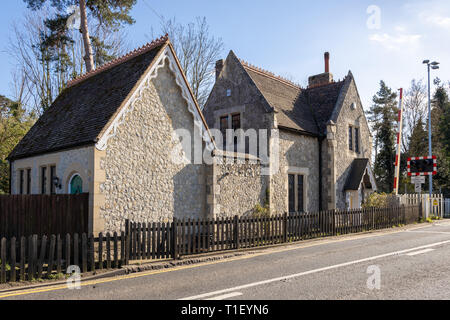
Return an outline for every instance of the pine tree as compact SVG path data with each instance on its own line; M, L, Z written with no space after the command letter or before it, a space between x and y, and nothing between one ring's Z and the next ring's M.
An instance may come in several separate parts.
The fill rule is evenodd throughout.
M435 191L438 192L441 188L445 193L450 193L450 139L449 141L450 133L450 104L449 97L444 87L440 85L440 81L436 82L439 86L436 90L433 99L432 112L431 116L432 124L432 143L433 155L437 156L438 160L438 167L437 174L433 180L433 186Z
M411 136L409 142L408 157L416 157L425 156L426 150L428 150L428 134L424 127L425 125L421 117L418 122L414 128L413 128Z
M395 145L395 130L394 130L397 120L398 109L396 100L397 94L390 89L385 83L384 81L380 81L380 89L373 98L373 105L370 110L369 114L374 121L373 124L373 129L376 131L375 138L378 144L379 151L375 159L374 172L377 180L378 188L380 191L389 193L393 191L394 175Z
M85 59L86 68L88 72L94 70L94 52L92 43L92 39L89 33L88 22L88 9L93 17L96 19L99 25L107 27L116 30L125 24L132 24L136 21L129 14L132 7L136 4L136 0L59 0L49 0L52 6L58 10L61 14L70 6L77 5L80 9L81 22L80 25L83 38L85 53L84 61ZM30 9L35 10L41 9L46 0L24 0Z

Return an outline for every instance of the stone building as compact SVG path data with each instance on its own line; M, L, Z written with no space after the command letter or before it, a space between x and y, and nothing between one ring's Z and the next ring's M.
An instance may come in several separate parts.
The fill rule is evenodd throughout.
M358 92L354 77L351 72L341 81L334 81L333 76L329 71L329 54L325 53L325 72L309 77L309 84L307 88L303 88L287 80L242 61L231 51L225 60L219 60L216 64L216 82L204 108L203 113L210 129L215 129L224 133L228 131L267 131L267 149L271 160L268 165L271 169L265 183L268 187L270 209L272 213L312 211L335 209L359 208L365 197L377 188L370 166L372 140L371 135ZM250 140L245 140L245 151L261 158L260 149L266 142L257 141L258 149L250 147ZM217 146L233 152L233 143L227 142Z
M330 73L311 78L311 87L304 90L293 84L241 62L231 52L227 61L218 63L217 81L203 114L194 97L169 39L165 36L70 82L10 154L12 194L56 194L89 193L90 214L89 227L90 232L123 230L125 220L163 222L178 218L211 218L250 215L257 205L270 205L272 213L323 208L344 207L347 195L352 206L357 206L363 195L375 187L370 172L370 135L353 78L350 73L343 82L332 82ZM222 137L207 127L220 128L221 121L228 126L268 130L268 137L261 140L257 150L222 150ZM348 128L352 129L355 151L348 149Z
M56 194L89 193L90 210L89 229L93 232L123 230L125 218L135 221L170 221L174 218L202 218L228 215L245 214L251 211L251 206L244 204L240 207L228 208L227 204L234 198L233 184L237 183L247 190L239 196L253 205L264 197L265 187L259 176L260 170L258 163L249 163L247 155L241 155L242 163L231 166L223 161L227 156L219 153L220 157L214 157L215 147L201 111L193 95L168 37L163 37L72 81L14 149L8 158L11 165L11 194ZM209 157L209 161L190 161L197 145ZM193 140L186 144L179 142L189 138Z

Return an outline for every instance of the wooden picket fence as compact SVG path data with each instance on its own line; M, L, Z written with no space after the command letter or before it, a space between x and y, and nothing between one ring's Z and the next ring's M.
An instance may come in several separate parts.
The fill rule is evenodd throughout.
M101 232L96 238L93 235L87 236L86 232L80 235L76 233L72 236L68 234L64 237L53 235L49 237L45 235L39 237L35 235L17 238L13 237L9 239L3 237L0 241L0 283L20 281L54 277L63 273L67 270L69 266L78 266L82 273L99 270L116 268L120 268L127 260L125 256L125 233L123 232L119 235L116 233L103 235Z
M380 229L416 222L421 215L421 206L402 206L386 208L374 208L344 211L326 211L314 213L301 213L278 215L267 217L239 217L229 218L176 220L166 223L137 223L126 220L124 232L100 234L96 237L85 233L61 236L59 235L0 238L0 283L46 278L51 278L66 272L69 266L78 266L82 273L92 271L122 267L132 261L166 259L178 259L182 256L212 252L260 247L322 237L334 236Z
M129 256L130 260L162 259L177 259L181 256L245 248L251 248L304 240L313 238L334 236L380 229L417 222L421 214L421 206L400 206L398 207L359 209L344 211L325 211L314 213L301 213L278 215L267 217L243 217L208 219L191 219L175 220L169 223L136 223L126 220L126 233L130 238Z

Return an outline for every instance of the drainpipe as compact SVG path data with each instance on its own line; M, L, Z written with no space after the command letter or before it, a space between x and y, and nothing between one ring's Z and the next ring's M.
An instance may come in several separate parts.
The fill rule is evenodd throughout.
M323 195L322 194L322 185L323 187L322 176L323 161L322 156L322 142L324 141L325 137L321 136L318 138L319 152L319 211L321 211L323 210L322 199Z

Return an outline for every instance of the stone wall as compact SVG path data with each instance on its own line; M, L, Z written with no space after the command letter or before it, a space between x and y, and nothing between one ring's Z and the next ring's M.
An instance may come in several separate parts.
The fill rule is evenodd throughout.
M203 164L198 165L187 163L178 164L173 161L172 152L180 140L172 139L173 131L179 129L189 130L192 138L194 134L194 122L192 114L190 113L172 74L167 65L158 71L158 76L150 82L150 86L143 90L141 99L127 116L124 123L119 126L117 134L109 140L105 155L100 164L101 169L105 170L105 181L100 186L101 191L105 196L104 205L99 212L104 220L105 230L113 231L123 228L125 218L135 221L170 221L174 218L204 218L206 198L205 181L205 168ZM188 150L183 150L185 155Z
M217 79L206 104L203 109L203 113L207 123L211 129L220 129L220 125L219 120L221 116L240 113L241 117L241 128L244 130L253 129L257 130L262 129L270 130L273 126L272 113L267 111L271 109L235 55L231 51L224 64L221 76Z
M273 214L282 214L288 211L288 173L301 173L305 175L306 198L306 211L311 212L319 211L319 148L318 139L316 138L280 130L279 139L279 172L271 177L271 205Z
M257 204L264 206L266 202L266 194L269 183L269 177L261 174L261 167L260 163L250 162L248 160L238 159L234 163L230 163L232 159L225 160L224 158L216 158L214 166L214 189L211 195L215 201L215 211L213 217L221 218L222 217L247 216L252 214Z
M343 105L336 124L336 140L335 159L336 181L336 205L338 209L344 209L346 206L346 197L344 189L346 181L351 169L351 165L354 159L359 158L368 158L371 162L371 156L372 144L370 131L358 93L355 82L351 81L348 92L344 100ZM360 152L351 151L348 144L349 138L349 125L360 128Z

